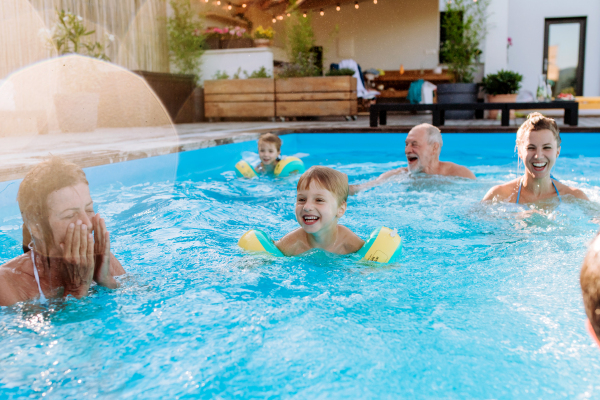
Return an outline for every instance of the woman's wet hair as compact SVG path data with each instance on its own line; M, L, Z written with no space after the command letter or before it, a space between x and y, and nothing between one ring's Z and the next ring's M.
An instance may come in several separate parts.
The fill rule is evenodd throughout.
M18 190L17 199L22 217L25 225L35 224L39 226L46 246L51 246L53 243L53 237L51 228L49 224L49 215L47 199L50 194L63 188L73 186L82 183L89 185L84 172L79 166L62 158L53 156L49 159L38 164L31 169L27 174L20 185Z
M525 139L525 135L533 131L550 130L553 134L557 142L557 147L560 147L561 143L561 139L558 127L554 119L543 116L540 112L535 112L530 114L529 114L527 119L520 127L517 132L516 145L517 149L523 143Z

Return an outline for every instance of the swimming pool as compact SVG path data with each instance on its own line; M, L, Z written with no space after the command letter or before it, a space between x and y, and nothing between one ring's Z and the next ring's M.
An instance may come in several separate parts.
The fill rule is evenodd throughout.
M55 302L47 309L34 302L0 309L0 397L98 398L281 398L442 398L446 399L595 398L600 395L600 353L585 331L578 273L587 244L599 227L590 221L598 209L575 202L550 203L551 214L520 217L521 208L513 205L481 205L479 201L491 186L515 177L514 134L446 134L441 159L468 165L478 177L477 182L433 176L387 183L351 198L341 222L363 237L382 224L397 229L404 239L402 261L396 265L378 266L359 262L357 255L337 256L315 251L301 257L280 259L242 254L236 244L241 233L258 226L277 239L297 226L293 210L296 180L236 180L232 167L243 151L255 151L257 142L246 142L166 156L86 169L96 207L106 217L115 253L128 272L119 290L94 289L89 298ZM402 134L300 134L283 136L283 154L306 153L306 165L322 164L343 170L354 184L405 164ZM600 134L565 134L554 176L583 189L593 201L600 202ZM0 264L20 253L20 217L14 199L18 182L0 183Z

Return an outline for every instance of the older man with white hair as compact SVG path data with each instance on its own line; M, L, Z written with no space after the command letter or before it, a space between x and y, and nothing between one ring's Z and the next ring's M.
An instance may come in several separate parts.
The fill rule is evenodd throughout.
M440 153L443 143L440 130L434 126L429 124L423 123L412 128L407 136L405 143L405 152L408 164L408 167L403 167L389 171L384 173L374 180L358 185L350 185L349 190L349 194L354 194L360 191L383 183L393 176L401 174L412 173L422 173L432 175L453 176L471 179L476 179L474 174L466 167L450 162L444 162L439 160Z

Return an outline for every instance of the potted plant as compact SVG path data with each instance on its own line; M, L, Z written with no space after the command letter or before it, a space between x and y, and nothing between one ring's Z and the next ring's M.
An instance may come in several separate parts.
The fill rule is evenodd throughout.
M231 28L226 28L227 32L222 36L221 43L221 49L253 48L253 42L252 37L248 34L246 29L238 26Z
M59 91L54 97L54 102L59 128L64 132L86 132L95 130L98 123L98 108L100 97L98 89L84 85L83 91L77 75L72 72L76 70L76 65L69 65L70 67L61 70L59 78ZM86 29L82 17L64 10L57 11L58 23L53 30L53 34L51 40L59 55L80 54L106 61L111 61L105 54L105 50L108 46L97 41L85 40L96 31ZM112 36L108 36L109 41L115 40ZM65 64L73 62L65 60Z
M261 24L255 31L254 34L254 41L255 47L269 47L274 36L274 32L271 26L266 29L264 29Z
M487 7L490 0L473 1L469 0L455 0L448 2L442 25L446 33L446 39L442 46L441 55L444 59L453 78L453 83L437 85L438 103L472 103L477 101L478 85L474 81L475 64L481 52L480 45L486 34ZM446 119L472 119L475 111L446 111Z
M198 111L204 109L202 87L195 87L200 77L200 72L201 57L204 52L205 35L203 29L202 22L196 18L191 8L189 1L183 0L171 0L169 4L173 11L173 15L167 19L168 44L170 59L180 74L176 76L172 74L144 74L146 79L153 79L156 83L156 87L169 88L169 84L164 81L169 79L174 83L173 87L177 86L182 88L175 97L172 91L168 94L169 89L159 96L175 122L191 122L203 120L203 112Z
M214 27L210 27L204 31L205 40L204 43L204 48L207 50L215 50L220 49L220 42L223 31L222 29Z
M516 72L505 70L501 70L494 74L489 74L483 78L482 83L483 89L487 95L487 103L502 103L515 102L520 88L523 77L522 75ZM492 119L496 119L498 114L498 110L489 110L488 118ZM510 118L514 118L514 110L511 110Z

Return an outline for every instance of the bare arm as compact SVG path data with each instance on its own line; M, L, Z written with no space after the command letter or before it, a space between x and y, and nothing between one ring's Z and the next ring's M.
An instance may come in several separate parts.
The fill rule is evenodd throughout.
M353 195L360 191L379 185L383 183L387 180L393 176L398 175L402 173L407 173L407 167L403 167L396 169L385 172L375 179L361 184L355 185L349 185L349 195Z
M488 201L492 201L494 198L495 197L500 194L500 186L494 186L488 191L482 200L482 202Z
M285 235L285 236L275 243L276 247L286 256L294 256L302 253L309 250L310 247L303 236L304 232L301 228L295 230Z

